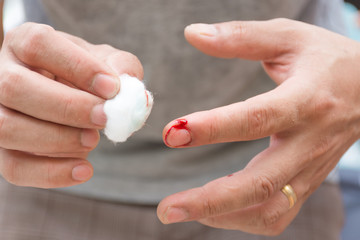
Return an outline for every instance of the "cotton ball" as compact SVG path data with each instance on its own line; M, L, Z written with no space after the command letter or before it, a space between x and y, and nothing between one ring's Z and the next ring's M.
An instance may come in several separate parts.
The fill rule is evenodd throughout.
M121 86L120 91L114 98L106 101L104 105L104 111L107 117L107 121L105 129L105 135L111 140L115 142L125 142L132 134L143 126L151 111L153 103L153 98L151 93L145 89L143 82L136 78L123 73L120 77Z

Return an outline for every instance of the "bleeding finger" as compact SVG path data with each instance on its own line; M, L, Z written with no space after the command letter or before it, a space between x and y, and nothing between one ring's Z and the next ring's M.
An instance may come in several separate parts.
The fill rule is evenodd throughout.
M209 144L225 142L253 140L263 138L290 128L297 124L299 120L302 116L299 116L299 109L309 100L303 97L301 88L295 83L289 80L272 91L254 97L245 101L214 109L207 111L193 113L173 121L166 126L163 131L163 138L165 143L170 147L191 147Z

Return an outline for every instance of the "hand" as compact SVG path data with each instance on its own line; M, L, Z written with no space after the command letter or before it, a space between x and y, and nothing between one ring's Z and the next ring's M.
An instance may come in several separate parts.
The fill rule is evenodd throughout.
M92 45L83 40L55 30L48 26L31 23L27 23L6 34L0 55L0 173L8 181L16 185L49 188L70 186L84 182L91 178L93 171L91 164L86 160L88 153L95 148L99 140L98 130L104 127L106 121L106 117L103 111L104 100L112 97L119 91L120 83L117 76L122 73L127 73L141 79L143 74L141 65L135 56L115 49L106 45Z
M245 169L225 177L212 181L201 187L174 194L164 199L158 206L158 216L163 223L171 223L185 221L196 221L216 228L235 229L251 233L267 235L276 235L282 232L297 214L302 205L312 192L321 184L328 174L336 165L342 155L359 137L360 104L359 85L360 69L358 65L360 61L360 47L359 43L320 28L291 20L280 19L263 22L231 22L212 25L195 24L186 28L185 36L192 45L209 55L225 58L240 58L262 61L264 69L279 86L275 89L242 102L211 110L190 114L168 124L164 130L164 142L171 147L191 147L214 143L251 140L271 136L269 147L254 157ZM280 190L285 184L290 184L295 190L298 200L294 207L289 210L289 201Z

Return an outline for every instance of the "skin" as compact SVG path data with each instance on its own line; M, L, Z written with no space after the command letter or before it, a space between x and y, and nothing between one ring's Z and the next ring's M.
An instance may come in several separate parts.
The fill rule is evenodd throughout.
M186 128L173 128L178 121L170 122L164 129L164 142L170 147L194 147L213 143L251 140L271 136L269 148L254 157L245 169L228 176L213 181L203 186L172 195L164 199L158 206L158 216L164 224L193 220L216 228L235 229L257 234L274 235L281 233L296 215L306 199L323 181L349 146L359 138L360 107L359 86L357 78L360 74L357 64L360 58L360 45L355 42L320 28L290 20L279 19L265 22L231 22L212 25L192 25L186 28L185 35L190 44L209 55L224 58L240 58L262 61L265 70L278 85L276 89L245 101L212 110L194 113L180 118L187 121ZM21 186L52 188L75 185L87 181L93 175L93 168L86 158L88 153L95 148L99 140L98 130L104 127L106 120L102 108L103 102L117 93L120 87L116 75L125 72L142 80L143 74L142 66L135 56L106 45L93 45L83 40L55 30L49 26L27 23L6 34L0 55L0 173L8 182ZM287 183L292 185L299 200L291 210L287 198L279 191Z
M315 191L335 166L343 154L359 137L360 110L359 81L360 70L358 64L360 57L360 47L359 43L323 29L302 23L284 19L278 19L264 22L230 22L211 25L195 24L185 28L185 36L189 43L201 51L214 57L227 58L240 58L261 61L265 70L279 86L273 90L241 102L207 111L198 112L179 118L187 121L186 129L171 128L177 121L170 122L164 129L163 136L166 144L170 147L194 147L213 143L251 140L270 136L270 143L268 148L253 158L246 168L231 175L214 180L201 187L174 194L161 201L157 211L159 219L165 224L177 222L194 221L217 228L234 229L256 234L269 235L278 235L289 225L311 193ZM291 184L296 193L298 200L294 207L290 209L288 200L280 190L285 184Z
M103 105L104 101L116 95L120 88L119 74L126 73L142 80L143 74L142 65L136 57L129 53L115 49L107 45L93 45L79 38L55 30L49 26L32 23L26 23L7 33L4 40L0 54L0 134L0 173L9 182L19 186L27 186L43 188L55 188L76 185L91 179L93 172L93 167L86 159L89 152L97 146L99 139L99 130L105 127L106 117L103 111Z

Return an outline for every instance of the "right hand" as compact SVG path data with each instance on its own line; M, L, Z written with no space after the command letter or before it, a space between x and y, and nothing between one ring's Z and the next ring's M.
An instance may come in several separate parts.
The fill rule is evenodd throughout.
M55 30L49 26L32 23L26 23L6 34L0 55L0 173L7 181L16 185L46 188L64 187L78 184L89 180L94 172L91 165L86 159L89 152L95 148L99 140L99 130L105 127L106 117L103 111L103 105L104 101L116 95L120 88L120 83L117 76L123 72L142 79L143 71L141 64L134 55L115 49L107 45L93 45L83 40Z

